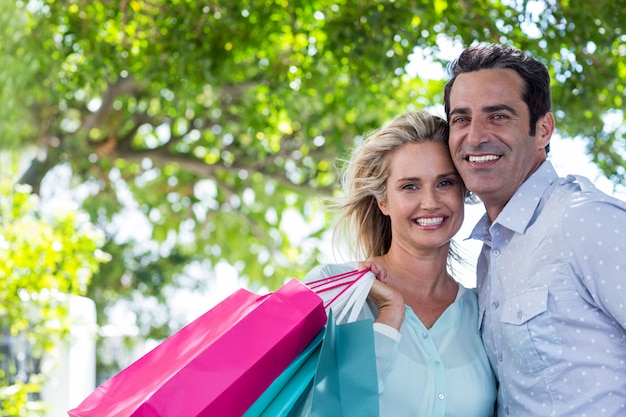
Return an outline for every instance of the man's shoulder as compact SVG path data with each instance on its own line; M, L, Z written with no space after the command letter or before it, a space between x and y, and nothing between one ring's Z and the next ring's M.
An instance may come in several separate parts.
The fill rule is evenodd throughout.
M566 200L568 209L574 209L589 208L589 206L604 205L614 206L617 210L626 210L626 202L599 189L589 178L579 175L568 175L559 180L556 184L553 195L557 198Z
M559 230L570 235L572 233L590 235L603 232L609 224L614 225L626 224L626 202L608 194L597 187L587 177L575 175L569 175L559 179L545 197L543 202L542 215L543 221L554 224L560 224Z

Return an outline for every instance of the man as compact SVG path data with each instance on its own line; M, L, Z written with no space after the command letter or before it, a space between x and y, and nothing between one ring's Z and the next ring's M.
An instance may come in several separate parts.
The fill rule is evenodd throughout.
M497 416L626 416L626 225L626 204L599 191L586 178L571 176L559 179L547 157L555 122L551 109L550 79L547 67L523 52L511 47L481 44L467 48L450 67L452 77L445 89L445 109L450 125L450 149L453 160L467 187L482 200L487 211L470 236L484 242L477 266L481 334L493 368L499 381Z

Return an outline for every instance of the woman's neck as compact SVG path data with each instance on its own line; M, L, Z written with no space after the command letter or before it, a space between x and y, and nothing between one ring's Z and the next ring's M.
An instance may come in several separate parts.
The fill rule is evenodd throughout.
M447 270L448 251L443 248L418 254L395 249L392 247L388 253L375 259L379 263L386 269L387 285L403 294L405 304L410 307L426 328L431 328L447 308L453 303L457 296L459 287L457 282L451 277Z
M382 264L386 271L389 284L401 291L408 291L414 294L420 294L427 296L449 290L450 283L454 281L447 270L448 252L447 248L438 248L442 250L435 250L420 254L414 253L408 253L400 249L392 247L388 253L377 258L376 261Z

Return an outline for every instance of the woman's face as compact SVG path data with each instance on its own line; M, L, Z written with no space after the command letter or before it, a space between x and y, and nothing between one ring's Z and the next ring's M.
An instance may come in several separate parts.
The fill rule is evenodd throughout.
M460 228L464 218L464 191L462 182L452 162L448 149L439 143L433 142L403 145L390 155L391 172L387 181L387 196L385 201L379 201L378 204L383 214L390 216L392 231L392 245L400 244L407 250L428 250L448 246L450 241Z

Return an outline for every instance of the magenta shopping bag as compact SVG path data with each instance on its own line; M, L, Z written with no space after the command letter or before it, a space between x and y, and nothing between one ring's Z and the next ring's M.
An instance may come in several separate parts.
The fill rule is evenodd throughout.
M327 416L346 415L348 409L355 408L353 415L359 416L360 410L368 410L363 416L378 415L378 398L373 337L373 326L371 320L355 322L364 305L375 276L368 270L352 270L342 273L306 282L306 285L322 298L329 318L325 331L321 332L267 389L246 412L242 417L284 417L305 416L313 412ZM355 380L360 387L355 388ZM339 316L336 320L334 314Z
M321 298L299 281L292 279L277 291L266 295L259 295L240 289L203 315L178 331L151 351L101 385L76 408L67 413L72 417L176 417L241 416L268 387L305 348L323 328L327 319Z

